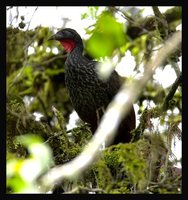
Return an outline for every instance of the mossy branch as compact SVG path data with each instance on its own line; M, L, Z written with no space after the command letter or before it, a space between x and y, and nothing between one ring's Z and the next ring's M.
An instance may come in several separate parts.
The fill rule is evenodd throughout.
M181 83L182 79L182 73L180 73L180 74L172 85L169 91L169 92L165 98L163 104L160 106L158 106L153 109L153 108L149 110L145 109L143 113L140 118L140 123L136 129L132 131L133 136L132 141L133 142L137 141L142 136L144 131L147 126L147 121L151 119L152 118L156 118L161 116L164 112L168 110L171 104L171 100L172 100L176 91L178 87Z
M132 22L128 24L127 31L128 35L133 39L134 39L145 33L155 30L156 29L155 24L156 26L155 22L154 24L156 16L152 16L147 18L141 19L135 23ZM182 17L181 8L180 6L176 6L176 7L169 9L164 13L162 14L165 18L168 25L175 22L181 23L180 21ZM158 15L158 12L157 13ZM160 17L160 14L159 15Z
M152 8L158 22L157 24L159 28L160 33L163 38L167 38L167 37L169 33L169 27L166 19L164 15L162 14L157 6L152 6Z

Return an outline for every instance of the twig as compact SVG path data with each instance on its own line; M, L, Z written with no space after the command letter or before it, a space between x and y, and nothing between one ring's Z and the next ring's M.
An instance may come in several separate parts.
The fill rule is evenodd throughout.
M34 11L28 24L28 26L27 30L29 30L30 24L34 15L38 8L37 6Z
M173 68L177 76L178 76L182 73L181 72L177 63L178 62L175 62L170 59L169 58L169 62Z
M148 113L149 113L151 112L147 110L147 107L143 112L140 118L140 122L136 129L131 132L132 136L131 142L135 142L140 139L143 134L146 127L146 122L148 117Z
M47 60L45 60L39 63L40 62L34 63L29 63L29 65L33 65L32 66L37 68L38 67L40 66L49 64L55 60L60 58L63 59L61 58L65 58L68 56L66 55L61 56L63 55L61 54L56 54L58 55L54 56L51 58Z
M43 110L46 118L47 119L47 123L51 129L50 119L50 115L49 117L47 110L46 109L46 107L42 99L38 94L37 97L37 98L42 107Z
M180 73L179 78L178 76L175 82L174 82L168 94L165 98L164 102L162 106L162 110L165 111L169 108L170 101L173 97L178 87L182 80L182 73Z
M152 6L152 8L157 20L163 25L161 27L159 23L158 22L158 27L160 27L159 31L160 31L161 36L165 39L166 39L169 33L169 32L168 28L169 29L167 21L164 15L162 14L157 6Z
M68 134L66 132L65 121L63 115L59 112L61 111L59 111L53 106L52 105L52 110L58 121L60 128L62 132L62 136L63 135L65 140L65 144L67 147L67 149L70 145L69 139L68 138Z
M65 178L69 178L76 177L80 174L83 173L86 168L95 160L97 156L100 152L99 148L104 141L108 140L108 141L113 139L115 135L115 132L122 118L128 113L130 106L138 97L145 86L152 76L156 68L163 63L165 59L174 51L176 46L178 46L181 41L181 32L176 32L173 36L166 41L164 45L160 50L155 57L150 59L146 66L146 69L142 78L131 85L128 88L124 82L120 90L109 105L106 112L103 116L101 122L98 127L94 135L91 140L81 153L81 154L69 162L63 165L57 166L48 171L45 175L40 178L39 181L41 192L44 192L48 190L50 186L51 186Z
M111 8L121 15L123 18L130 22L134 24L136 23L134 19L125 12L124 12L118 8L114 7L111 7Z
M162 14L157 6L152 6L152 8L154 12L155 16L161 19L165 19L164 15Z

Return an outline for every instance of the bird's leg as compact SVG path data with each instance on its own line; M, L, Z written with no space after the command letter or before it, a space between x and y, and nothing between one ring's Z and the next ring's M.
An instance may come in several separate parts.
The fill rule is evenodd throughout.
M97 118L97 125L99 125L100 120L105 111L104 107L102 107L104 106L100 107L96 110Z

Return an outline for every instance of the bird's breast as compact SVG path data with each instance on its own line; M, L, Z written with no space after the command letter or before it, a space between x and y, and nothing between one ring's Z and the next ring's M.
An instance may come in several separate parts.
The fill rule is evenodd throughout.
M91 115L95 115L97 109L103 106L106 107L106 105L109 101L106 93L106 89L105 85L100 82L94 69L79 68L71 66L72 67L69 66L65 71L65 80L66 86L69 92L70 98L73 105L79 116L82 118L86 116L88 117Z

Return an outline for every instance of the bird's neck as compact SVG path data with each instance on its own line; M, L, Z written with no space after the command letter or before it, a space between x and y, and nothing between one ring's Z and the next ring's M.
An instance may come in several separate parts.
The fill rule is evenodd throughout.
M71 66L75 66L74 67L78 66L78 62L79 64L82 60L82 64L84 60L85 61L86 58L82 55L83 51L83 45L79 44L81 45L77 44L79 45L76 45L74 49L70 52L69 52L67 57L66 64L69 66L67 67Z
M70 53L75 47L76 46L76 42L74 40L68 39L64 39L60 41L61 45L63 46L66 51L66 52Z

